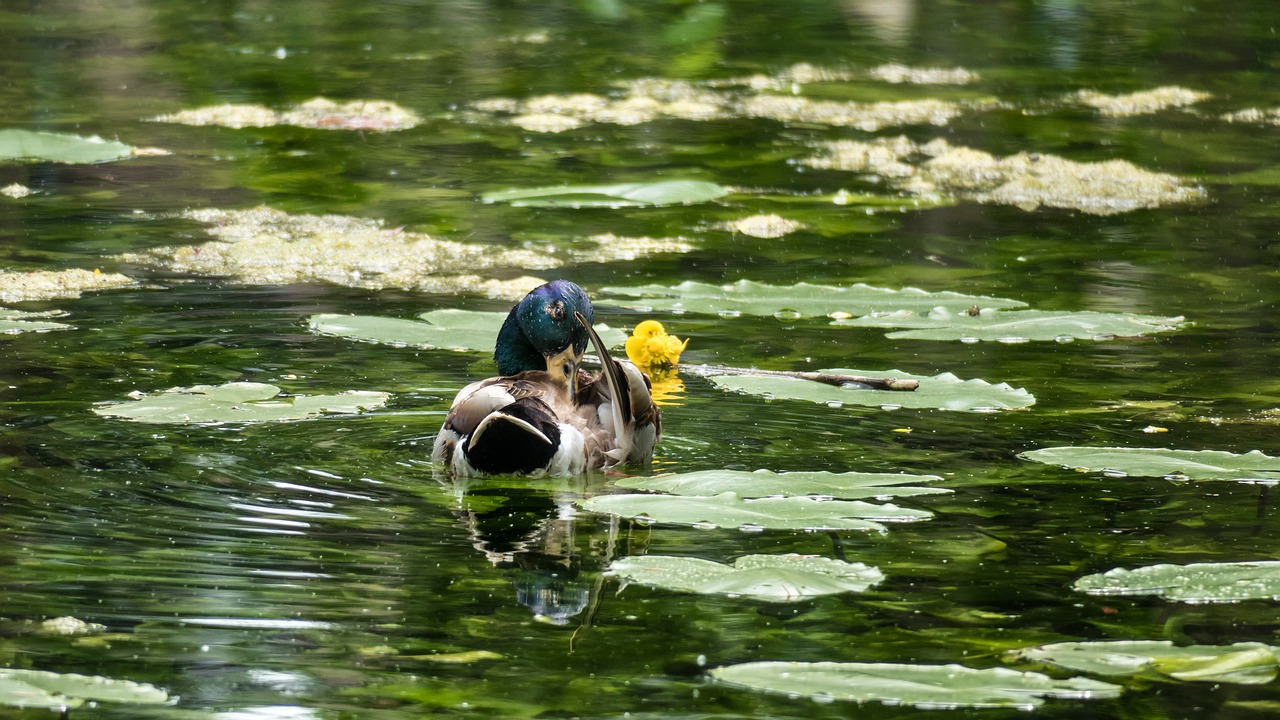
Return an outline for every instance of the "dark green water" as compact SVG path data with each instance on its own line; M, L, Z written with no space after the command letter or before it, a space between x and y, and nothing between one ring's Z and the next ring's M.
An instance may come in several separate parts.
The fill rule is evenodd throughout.
M760 659L1001 664L1004 651L1046 642L1122 638L1214 643L1280 641L1275 602L1187 606L1152 598L1095 598L1070 589L1077 577L1119 566L1274 559L1280 550L1276 512L1258 486L1080 475L1016 459L1020 451L1067 443L1277 452L1276 425L1206 423L1280 405L1276 332L1280 127L1221 122L1219 113L1275 104L1280 54L1273 1L1121 1L578 2L6 3L0 12L0 126L113 137L175 153L92 166L0 163L0 186L19 181L39 192L23 200L0 199L0 269L98 268L134 275L148 286L14 307L66 310L76 330L0 338L0 665L154 682L179 698L172 708L109 705L72 711L72 717L351 718L472 717L1013 717L1021 712L822 704L709 684L703 667ZM692 338L685 360L799 370L846 366L986 378L1031 390L1036 406L999 415L832 407L730 394L689 376L685 404L667 409L657 468L904 471L942 475L955 494L909 500L938 517L876 536L633 526L569 509L581 496L609 489L612 475L567 482L496 480L463 490L435 479L425 457L451 397L465 383L493 372L487 357L363 344L308 333L304 318L319 311L408 317L435 308L505 309L506 301L327 285L255 286L162 273L106 259L116 253L208 240L201 225L171 217L186 208L250 208L264 203L294 213L344 213L502 249L604 233L692 238L694 252L553 269L587 288L683 280L907 286L1018 298L1038 308L1185 315L1196 325L1175 334L1107 342L1000 344L889 340L880 329L832 329L825 320L659 315L671 331ZM532 210L478 202L481 192L532 185L693 178L780 194L885 191L846 172L809 170L793 162L824 140L905 134L1006 154L1029 150L1084 161L1119 158L1205 186L1205 202L1106 216L960 202L952 207L859 218L841 206L754 201L624 210ZM859 130L749 118L592 126L544 135L455 112L485 98L615 90L615 82L649 76L701 80L779 71L798 62L852 70L890 63L972 69L983 79L963 88L853 82L822 85L834 99L997 97L1005 106L962 114L948 125ZM729 561L748 552L835 554L880 567L887 580L870 592L783 605L619 586L599 573L613 558L650 552ZM140 391L237 380L271 382L293 393L370 389L395 393L388 407L368 415L268 425L201 427L134 424L93 415L92 404ZM393 100L427 118L417 129L385 134L279 128L238 130L144 122L150 116L224 101L284 105L314 97ZM1277 687L1140 681L1116 701L1049 700L1036 714L1056 718L1273 717L1280 709ZM1214 93L1196 109L1110 119L1059 99L1081 88L1120 93L1177 85ZM756 212L803 213L816 230L764 241L705 228ZM38 635L32 623L67 615L107 626L108 635L88 639ZM540 589L557 591L561 625L535 620ZM486 650L500 657L446 665L424 656ZM601 304L599 318L626 327L637 317Z

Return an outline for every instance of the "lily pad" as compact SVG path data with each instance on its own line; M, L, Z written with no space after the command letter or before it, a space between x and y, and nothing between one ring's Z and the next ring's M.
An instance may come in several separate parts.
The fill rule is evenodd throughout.
M1256 642L1245 642L1219 646L1198 645L1176 646L1170 641L1120 640L1116 641L1056 643L1018 651L1015 656L1021 660L1051 664L1075 671L1101 675L1120 676L1145 674L1170 677L1177 680L1245 684L1263 684L1273 681L1278 673L1277 654L1279 648Z
M1172 480L1224 480L1251 483L1280 484L1280 458L1268 456L1256 450L1242 454L1220 451L1196 451L1172 449L1074 446L1059 446L1024 452L1018 456L1024 459L1085 471L1100 472L1114 477L1125 476L1161 477Z
M1085 576L1075 582L1075 589L1093 595L1154 595L1164 599L1190 603L1220 603L1259 599L1280 600L1280 562L1274 561L1227 563L1202 563L1183 565L1161 564L1129 570L1118 568L1102 573Z
M866 376L882 376L919 381L919 387L912 392L877 390L835 386L814 381L788 377L757 375L732 375L710 376L710 381L722 389L778 399L803 400L838 407L845 405L874 406L892 409L903 408L927 408L958 411L988 412L1029 407L1035 403L1035 397L1025 389L1012 387L1005 383L993 384L981 379L963 380L949 372L930 377L911 374L896 370L874 371L851 369L830 369L820 371L826 373Z
M391 396L387 392L349 391L333 395L279 397L281 388L269 384L249 382L232 382L220 386L202 385L172 388L161 392L141 395L140 399L121 402L107 403L93 409L97 414L148 423L207 424L283 421L310 418L326 413L358 413L384 405Z
M97 676L88 676L12 668L0 668L0 704L18 707L59 709L78 707L86 700L118 702L141 704L161 704L167 702L168 694L163 690L152 685Z
M883 574L876 568L860 563L851 563L824 557L787 554L783 555L751 555L740 557L731 566L698 558L667 556L638 556L622 558L611 563L606 574L616 576L625 581L677 591L707 594L725 594L772 602L793 602L819 596L847 592L862 592L883 580Z
M985 308L975 314L938 307L922 315L909 310L834 321L833 325L851 327L911 328L907 330L888 333L886 337L897 338L939 340L959 340L963 342L992 341L1011 343L1034 341L1110 340L1119 337L1132 337L1181 329L1189 324L1181 317L1160 317L1125 313L1071 312L1032 310L1003 311Z
M125 143L106 140L99 137L84 137L75 135L34 131L19 129L0 129L0 161L17 160L74 164L84 164L106 162L128 158L133 155L133 148Z
M24 312L0 307L0 335L12 335L27 332L41 332L68 329L73 326L62 323L30 319L34 318L42 318L59 315L57 312Z
M446 309L424 313L418 316L422 321L375 316L324 314L311 316L308 321L311 330L318 333L362 341L401 346L412 346L430 349L444 349L467 352L490 351L507 312L483 312ZM621 347L627 338L626 333L604 324L596 324L595 329L609 347Z
M804 283L787 286L778 286L744 280L728 285L715 285L688 281L672 287L657 285L626 287L605 287L601 291L604 295L621 296L634 299L613 301L628 307L646 312L659 311L686 312L732 316L742 314L765 316L855 316L888 311L925 311L939 306L958 313L975 305L985 308L1003 308L1024 307L1025 303L1015 300L950 292L930 292L915 288L892 289L869 286L861 283L842 287Z
M631 207L708 202L728 194L728 189L714 183L690 180L671 180L645 183L628 183L608 185L559 186L505 190L485 194L482 199L488 203L503 202L522 207Z
M927 483L942 480L938 476L888 473L776 472L768 471L707 470L652 477L627 478L614 483L618 487L690 496L709 496L731 491L744 498L757 498L775 496L818 496L846 499L905 497L921 495L952 493L949 489L914 486L907 483Z
M773 529L810 530L854 530L887 532L882 522L915 522L932 518L932 513L888 504L880 505L859 501L823 500L807 497L744 499L731 492L708 497L641 494L601 495L586 500L582 505L588 511L653 522L687 525L708 529L719 527L735 527L746 530Z
M1122 689L1118 686L1085 678L1054 679L1040 673L1016 671L1002 667L975 669L959 665L920 665L891 663L783 662L753 662L716 668L709 672L714 679L728 684L766 692L811 698L818 701L841 700L859 702L875 701L893 705L907 705L932 709L968 707L1003 707L1031 710L1043 704L1045 698L1106 699L1118 697Z

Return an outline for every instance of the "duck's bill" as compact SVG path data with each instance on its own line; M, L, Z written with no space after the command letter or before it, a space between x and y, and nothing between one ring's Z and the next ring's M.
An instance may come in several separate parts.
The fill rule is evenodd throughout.
M577 394L578 369L581 363L582 358L581 354L576 352L574 347L571 345L558 353L544 356L546 360L548 374L556 381L564 383L568 387L571 397Z

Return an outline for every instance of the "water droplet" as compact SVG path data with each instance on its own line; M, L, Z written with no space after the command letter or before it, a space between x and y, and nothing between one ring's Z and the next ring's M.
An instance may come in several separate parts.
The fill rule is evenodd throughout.
M1055 342L1062 344L1070 343L1075 341L1074 336L1068 335L1059 335L1054 338Z
M882 404L879 409L886 410L898 410L902 408L902 406L897 404Z
M634 522L641 525L648 526L656 524L656 520L647 516L641 515L634 518Z
M1092 337L1093 340L1098 341L1107 341L1114 340L1116 336L1113 334L1105 333L1097 334Z
M970 344L974 344L979 342L979 338L970 336L963 336L959 339L961 343Z
M699 529L705 530L709 530L716 529L717 525L714 523L706 521L699 521L692 524L692 527Z
M836 400L831 400L826 403L827 407L832 408L839 408L843 406L843 402Z
M771 401L775 399L775 397L773 393L766 392L761 394L762 398L767 401Z
M802 314L797 311L788 309L782 309L774 312L774 317L779 320L795 320L801 318Z
M1127 477L1130 475L1127 472L1119 470L1111 469L1104 469L1102 473L1104 477L1121 478Z
M720 317L729 318L735 318L741 316L741 311L733 310L721 310L717 313Z
M740 525L738 529L743 532L759 533L764 531L764 527L753 523L745 523Z
M1005 344L1020 344L1029 342L1028 338L1017 336L1006 336L1004 337L1000 337L996 339L997 342Z

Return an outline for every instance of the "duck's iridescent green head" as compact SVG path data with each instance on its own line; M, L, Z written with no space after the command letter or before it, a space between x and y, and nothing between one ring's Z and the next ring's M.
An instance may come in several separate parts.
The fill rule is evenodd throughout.
M511 310L498 335L494 357L501 375L510 375L529 370L544 370L572 385L576 382L577 369L588 342L588 335L575 317L576 311L593 323L593 308L585 292L576 283L557 279L534 289Z

